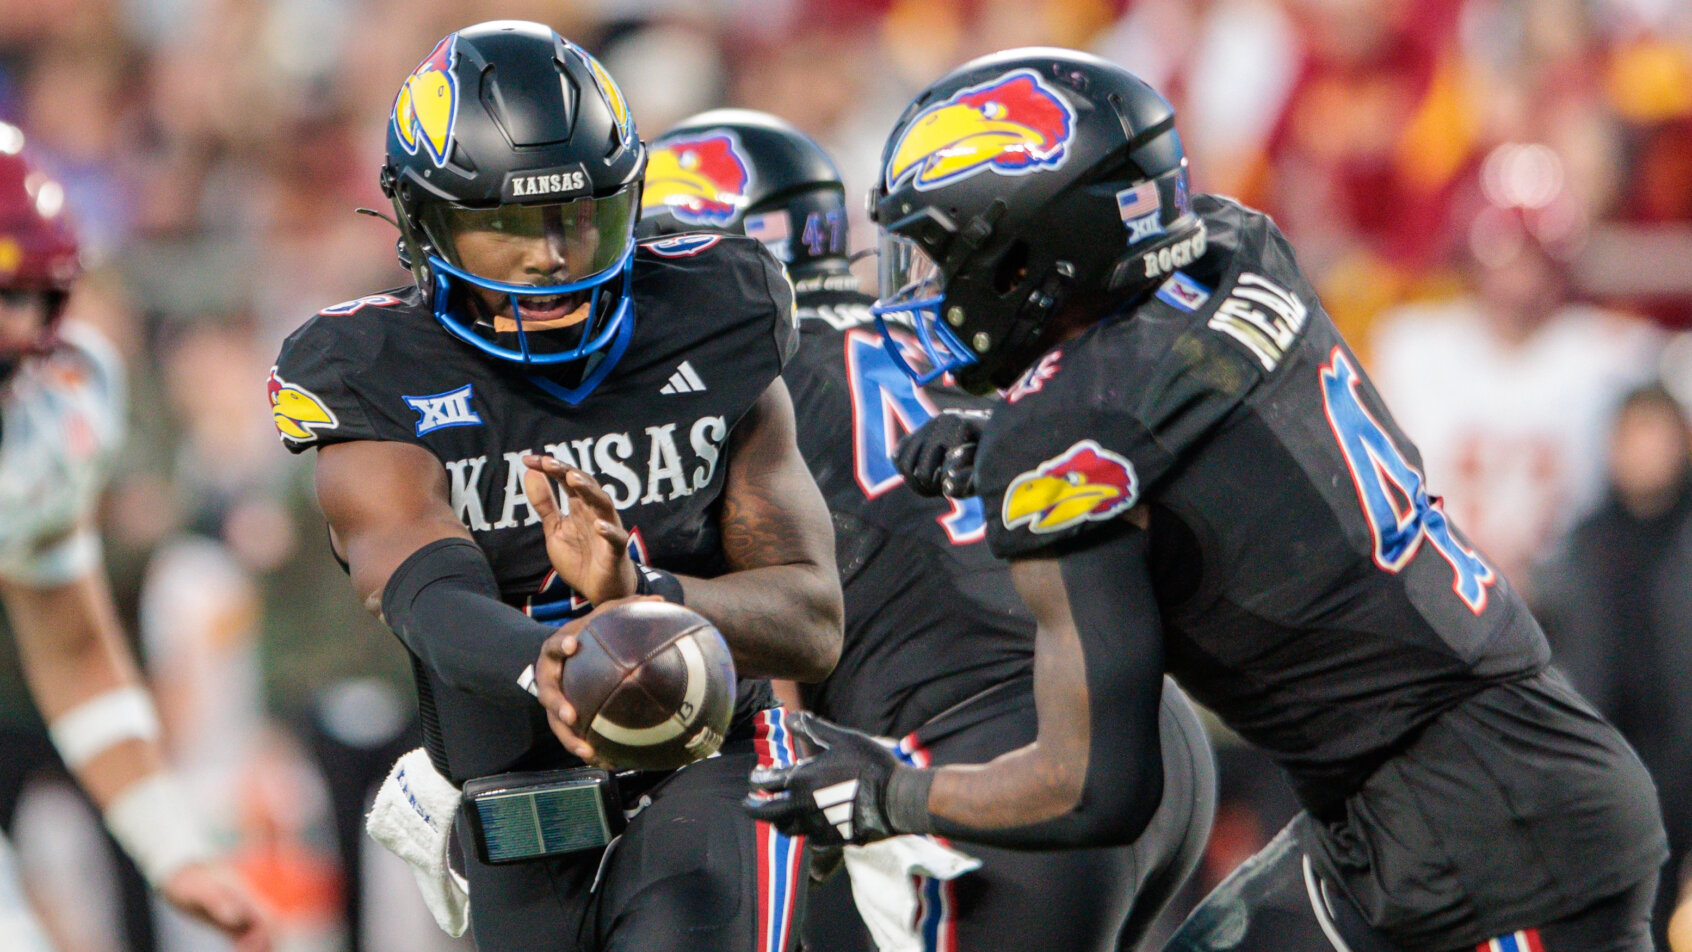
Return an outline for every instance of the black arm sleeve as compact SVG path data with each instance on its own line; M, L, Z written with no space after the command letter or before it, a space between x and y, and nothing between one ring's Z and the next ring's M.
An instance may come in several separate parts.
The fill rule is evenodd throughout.
M1092 534L1060 551L1061 574L1083 649L1090 729L1088 763L1082 794L1075 808L1061 817L1022 827L977 829L932 816L934 832L968 841L1015 848L1042 849L1131 844L1145 828L1162 800L1163 774L1159 719L1163 680L1162 632L1148 564L1148 534L1123 522L1121 528Z
M542 643L556 628L535 622L516 609L502 602L492 569L480 547L468 539L450 538L429 543L416 551L393 572L382 592L383 619L415 656L449 688L493 700L518 705L534 705L534 698L518 683L525 669L536 661Z

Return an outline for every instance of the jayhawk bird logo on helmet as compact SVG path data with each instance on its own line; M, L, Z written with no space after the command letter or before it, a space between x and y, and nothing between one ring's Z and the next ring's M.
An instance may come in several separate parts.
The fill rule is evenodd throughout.
M445 166L458 111L459 95L457 79L452 70L457 33L444 38L404 82L393 106L392 122L399 141L408 153L415 155L421 146L437 167Z
M678 220L688 224L721 227L730 223L747 203L752 183L751 164L734 134L724 131L702 135L669 139L649 153L642 204L645 211L667 211Z
M918 190L932 189L990 170L1003 175L1018 175L1060 167L1068 157L1068 147L1075 130L1075 113L1066 100L1030 69L1018 69L993 80L960 90L946 99L923 109L906 127L893 147L886 171L887 188L897 188L907 177Z

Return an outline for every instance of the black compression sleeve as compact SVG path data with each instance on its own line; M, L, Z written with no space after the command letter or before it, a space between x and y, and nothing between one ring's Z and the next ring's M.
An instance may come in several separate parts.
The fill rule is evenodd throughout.
M1064 816L1022 827L983 829L965 827L940 817L932 817L934 832L962 840L1025 849L1071 848L1131 843L1144 829L1161 802L1163 779L1159 718L1163 681L1162 632L1148 565L1148 534L1125 524L1121 530L1093 533L1060 551L1060 569L1085 659L1090 731L1088 761L1082 794L1076 807Z
M500 600L497 581L482 549L469 539L449 538L430 543L417 550L393 572L382 593L383 618L417 658L449 688L516 705L533 705L534 698L518 684L523 671L536 661L541 644L556 628L536 622Z

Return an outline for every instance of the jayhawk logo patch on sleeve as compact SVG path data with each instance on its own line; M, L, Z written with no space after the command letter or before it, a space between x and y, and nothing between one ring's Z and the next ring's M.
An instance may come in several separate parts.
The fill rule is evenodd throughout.
M309 390L287 382L272 367L267 387L275 425L281 438L296 443L307 443L317 440L317 430L332 430L339 426L338 418L323 401Z
M1127 510L1138 500L1139 487L1134 467L1128 459L1105 449L1089 438L1076 443L1063 453L1018 476L1007 489L1003 499L1002 518L1007 530L1025 526L1035 534L1056 532L1085 522L1107 520Z
M887 187L894 190L908 176L919 191L935 188L990 170L1000 175L1019 175L1059 167L1067 160L1077 118L1071 105L1033 70L1019 69L986 83L970 87L926 108L908 125L896 143L886 169Z

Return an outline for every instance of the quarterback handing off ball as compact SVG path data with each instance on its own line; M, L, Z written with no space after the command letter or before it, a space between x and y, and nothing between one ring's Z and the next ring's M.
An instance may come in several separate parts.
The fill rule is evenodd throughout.
M578 635L579 647L564 666L560 689L577 712L577 728L603 761L619 769L674 769L716 753L729 727L738 690L734 665L724 638L704 617L682 606L660 601L641 601L615 606L595 615Z

